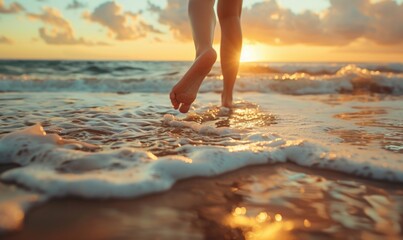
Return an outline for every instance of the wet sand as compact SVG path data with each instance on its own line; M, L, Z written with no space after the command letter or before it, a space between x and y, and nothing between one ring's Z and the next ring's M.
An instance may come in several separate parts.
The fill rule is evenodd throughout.
M55 199L32 209L27 216L22 229L16 232L3 235L3 239L158 239L322 239L351 237L348 239L376 239L381 237L385 239L399 239L401 235L403 208L403 187L392 183L372 181L324 170L311 170L291 164L275 164L249 167L213 178L195 178L178 182L170 191L151 195L135 199L117 200L88 200L71 198ZM367 201L372 195L386 200L379 206L373 206ZM281 180L285 178L295 178L294 185Z

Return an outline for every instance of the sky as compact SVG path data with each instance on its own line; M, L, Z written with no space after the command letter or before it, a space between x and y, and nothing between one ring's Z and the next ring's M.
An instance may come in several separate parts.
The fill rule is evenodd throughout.
M9 0L0 0L0 59L73 59L116 60L193 60L194 50L187 12L187 0ZM241 61L293 62L403 62L403 0L244 0L242 16L242 24L244 43ZM217 24L214 48L219 51L220 28Z

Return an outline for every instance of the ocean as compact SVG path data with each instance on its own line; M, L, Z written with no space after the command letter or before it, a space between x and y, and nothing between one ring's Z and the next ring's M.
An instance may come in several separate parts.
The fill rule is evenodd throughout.
M403 196L403 63L242 63L235 89L235 103L232 109L220 107L222 80L219 64L215 65L203 84L189 114L181 114L170 106L169 91L190 66L191 62L98 61L0 61L0 148L1 180L0 215L0 232L14 231L22 228L25 216L32 207L45 206L50 201L72 197L94 201L109 199L136 199L170 190L181 180L203 177L200 181L210 182L226 173L243 172L242 178L233 180L229 186L240 200L230 205L222 204L226 211L220 212L217 223L230 229L240 229L239 239L271 239L266 236L282 236L287 240L299 235L301 239L341 237L348 233L352 238L371 239L383 238L396 239L402 236ZM193 226L189 234L165 239L203 239L207 234ZM259 169L276 169L268 173L261 173ZM257 165L248 173L246 168ZM180 211L173 206L172 211Z

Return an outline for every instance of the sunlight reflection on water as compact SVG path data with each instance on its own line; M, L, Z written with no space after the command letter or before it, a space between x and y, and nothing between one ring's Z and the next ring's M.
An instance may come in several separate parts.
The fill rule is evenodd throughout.
M294 172L287 170L282 170L275 175L264 177L250 177L246 184L241 184L235 192L244 198L239 206L234 208L225 221L229 226L242 228L247 239L298 239L298 232L315 232L334 237L342 237L348 231L364 229L375 236L383 235L393 239L401 234L400 213L401 203L395 201L393 196L386 195L381 190L348 180L332 180L317 176ZM274 212L273 209L281 209L281 212Z

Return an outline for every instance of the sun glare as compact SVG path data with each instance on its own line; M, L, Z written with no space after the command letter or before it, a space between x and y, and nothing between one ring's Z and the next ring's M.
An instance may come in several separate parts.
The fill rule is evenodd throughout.
M244 45L242 48L242 50L240 60L242 62L253 62L261 60L261 56L260 58L259 53L257 50L255 46L251 45Z

